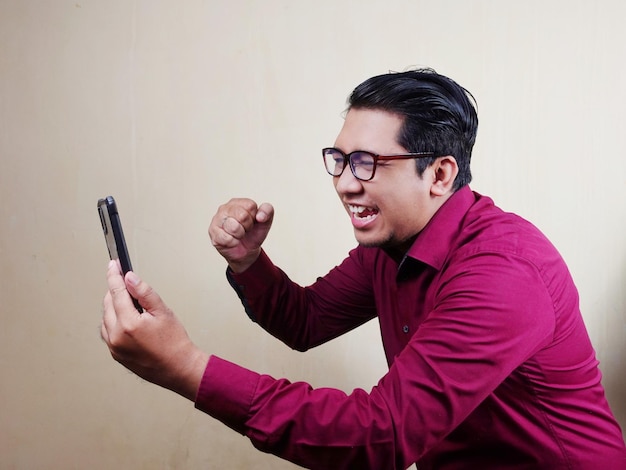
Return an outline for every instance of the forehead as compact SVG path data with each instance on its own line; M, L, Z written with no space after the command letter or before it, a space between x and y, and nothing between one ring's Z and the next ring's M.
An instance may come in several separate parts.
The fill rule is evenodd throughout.
M404 120L400 115L377 109L353 108L348 111L342 128L335 142L336 147L347 153L357 150L365 150L381 154L406 151L397 142L397 137L402 127Z

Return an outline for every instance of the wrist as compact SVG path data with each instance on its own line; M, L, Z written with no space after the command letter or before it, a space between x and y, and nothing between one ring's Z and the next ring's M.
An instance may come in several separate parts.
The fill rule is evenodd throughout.
M178 379L174 381L175 386L171 389L189 400L194 401L209 359L209 355L194 345L192 350L186 354L184 365L179 371L179 375Z
M229 261L228 265L232 272L239 274L245 271L256 262L260 255L262 250L260 248L252 254L244 259L236 261Z

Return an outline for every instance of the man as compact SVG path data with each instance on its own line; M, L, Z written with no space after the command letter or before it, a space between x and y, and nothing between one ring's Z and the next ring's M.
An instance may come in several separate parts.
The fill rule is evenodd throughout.
M345 122L332 148L323 149L323 160L352 224L358 245L337 268L307 287L298 286L271 262L261 247L274 218L273 206L236 198L219 208L208 229L213 244L228 262L228 277L251 318L294 349L305 350L336 337L378 316L389 371L369 393L357 389L349 395L334 389L313 389L307 384L273 379L206 354L192 344L183 328L152 289L130 272L123 280L113 262L109 266L102 335L116 359L142 377L196 401L196 407L250 438L256 447L311 469L404 469L417 461L419 469L535 469L626 469L626 451L621 431L605 400L600 371L579 310L577 292L563 260L545 237L527 221L498 209L489 198L471 192L469 162L477 128L476 113L469 94L455 82L429 69L375 76L358 86L351 95ZM127 290L144 306L146 314L136 314Z

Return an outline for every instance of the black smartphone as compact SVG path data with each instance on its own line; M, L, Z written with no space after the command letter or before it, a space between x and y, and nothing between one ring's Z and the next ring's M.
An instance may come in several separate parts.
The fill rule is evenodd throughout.
M98 200L97 206L110 259L119 261L123 275L132 270L132 267L125 239L119 214L115 200L112 196L108 196ZM137 300L133 298L133 302L137 310L142 314L143 310Z

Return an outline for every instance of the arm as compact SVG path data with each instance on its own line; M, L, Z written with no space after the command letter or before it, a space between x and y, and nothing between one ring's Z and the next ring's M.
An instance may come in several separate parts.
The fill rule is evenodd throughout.
M336 267L325 276L320 278L311 286L303 287L291 281L285 273L273 264L263 251L258 258L244 273L227 272L228 279L240 298L249 317L273 335L294 349L303 351L332 339L362 324L376 316L376 312L370 274L371 269L366 267L364 249L358 248L351 252L341 265Z
M253 200L233 199L219 207L209 226L209 234L213 245L229 264L228 279L240 297L250 318L294 349L305 350L342 334L376 316L371 286L371 282L359 256L362 250L355 250L344 263L312 286L304 288L294 283L266 257L261 247L271 227L274 214L273 208L268 202L258 206Z
M535 267L529 264L513 264L497 256L488 255L459 266L441 282L435 306L403 351L395 360L389 371L369 393L358 389L349 394L334 389L314 389L305 383L292 383L252 372L214 357L209 361L198 395L196 406L249 437L257 448L275 454L309 468L405 468L422 457L454 429L521 364L548 342L554 327L554 314L551 300ZM488 275L476 267L483 262L496 268Z
M207 362L208 356L193 345L179 322L151 288L129 273L125 281L112 265L108 272L109 292L105 298L102 335L115 359L145 379L192 399L195 394L197 407L250 438L256 447L309 468L405 468L429 451L461 422L520 364L543 345L551 330L552 306L536 271L530 265L510 266L497 260L484 260L499 268L493 274L501 285L515 286L509 290L494 288L493 279L485 279L482 271L463 266L443 283L434 309L393 364L389 371L370 392L358 389L349 394L333 389L314 389L306 383L292 383L252 372L214 357ZM126 289L143 305L147 312L138 315ZM471 310L463 307L470 292L473 297Z

